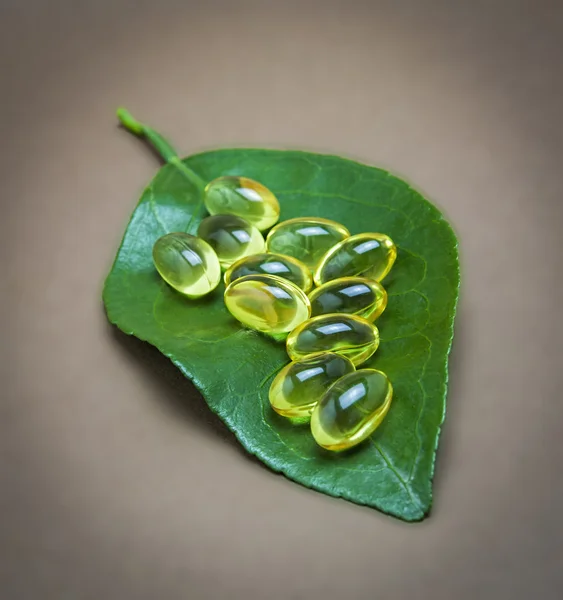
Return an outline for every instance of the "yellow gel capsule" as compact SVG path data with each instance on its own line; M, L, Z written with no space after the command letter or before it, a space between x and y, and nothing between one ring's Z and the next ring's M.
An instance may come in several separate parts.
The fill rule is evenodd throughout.
M303 291L292 283L277 276L261 275L249 275L238 279L229 284L225 291L224 298L227 309L238 320L245 325L258 331L271 334L290 332L298 325L307 320L310 315L310 306L309 299Z
M247 220L261 231L269 228L278 221L280 212L278 200L270 190L258 182L248 178L232 176L224 176L213 180L207 185L204 191L204 203L210 215L225 214L231 214L239 216Z
M391 382L383 372L372 369L362 369L344 376L328 389L313 411L311 418L311 431L316 442L322 447L328 450L339 451L353 447L368 438L378 427L386 415L391 404L393 393Z
M310 272L303 263L287 256L267 253L261 253L243 258L232 265L225 274L224 280L227 285L239 278L244 276L253 274L274 275L289 280L307 293L312 287L312 278Z
M355 371L355 367L349 359L334 353L323 353L295 362L291 362L278 373L271 385L269 392L269 400L274 410L282 416L303 418L309 416L317 403L325 393L328 387L347 374Z
M316 217L293 218L280 223L269 232L266 242L268 252L288 255L299 260L312 270L316 268L320 261L327 251L350 235L349 231L343 226L336 222L326 219Z
M289 357L294 361L303 359L312 354L323 352L333 352L348 357L356 366L367 360L377 350L379 343L379 331L374 325L361 317L339 313L315 316L294 329L287 338L286 345Z
M354 314L362 317L371 322L375 321L387 307L387 292L379 282L359 277L345 277L328 282L312 291L309 295L313 316L332 313L339 313Z
M397 252L395 244L387 235L378 233L363 233L349 237L329 250L324 256L315 273L314 278L315 284L319 286L329 281L343 277L352 276L360 276L378 281L382 280L388 273L392 267L396 258Z
M207 217L201 221L198 230L198 236L209 244L215 250L222 268L227 268L236 261L242 258L265 250L265 241L260 231L246 220L235 215L224 214Z
M172 287L179 292L190 298L197 298L207 294L217 287L221 277L221 271L219 261L213 249L204 241L192 235L181 232L168 234L158 239L153 247L153 260L156 268L163 279Z

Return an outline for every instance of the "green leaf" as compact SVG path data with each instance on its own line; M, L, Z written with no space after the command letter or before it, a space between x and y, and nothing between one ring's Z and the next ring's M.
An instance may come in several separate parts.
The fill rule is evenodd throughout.
M272 469L312 489L375 508L408 521L423 519L431 507L435 453L445 410L448 354L450 350L459 282L457 243L454 233L439 211L406 183L383 170L334 156L302 152L253 149L222 149L179 159L164 138L158 136L157 143L163 143L169 163L162 167L145 190L133 214L106 283L103 296L109 320L123 331L156 346L195 384L211 408L234 433L243 446ZM386 420L368 441L347 453L331 453L316 446L307 425L298 425L273 413L268 403L268 388L276 372L289 361L283 344L242 327L229 315L222 300L223 286L201 301L187 300L168 287L153 267L151 252L157 238L168 232L195 230L202 216L202 183L222 175L238 175L258 180L275 192L281 204L281 220L302 216L322 216L344 224L353 233L379 231L390 235L399 247L397 262L384 282L389 294L388 309L377 322L381 336L380 348L364 367L375 367L387 373L394 386L394 400ZM153 131L133 121L131 130L152 140Z

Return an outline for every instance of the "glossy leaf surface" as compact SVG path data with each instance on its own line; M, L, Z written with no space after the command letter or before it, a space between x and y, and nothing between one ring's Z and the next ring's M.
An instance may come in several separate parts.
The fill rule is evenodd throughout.
M381 170L337 157L302 152L249 149L226 149L200 154L163 166L143 193L128 226L103 293L109 320L125 332L155 345L197 386L210 407L234 433L242 445L269 467L312 489L376 508L406 520L419 520L428 513L432 500L431 485L440 427L444 417L447 380L447 358L451 343L459 280L457 245L454 233L436 208L403 181ZM377 322L381 336L380 348L362 367L384 370L394 386L393 406L383 423L370 439L351 451L335 455L318 447L307 429L277 415L268 404L268 389L276 373L289 362L284 345L241 326L224 307L222 282L212 295L195 301L184 298L169 287L157 274L150 255L155 240L166 233L177 231L195 232L204 214L200 186L181 169L183 164L191 169L205 182L224 175L251 177L269 187L279 200L282 220L315 214L344 224L352 234L371 231L388 233L398 246L398 259L384 283L389 295L388 308Z

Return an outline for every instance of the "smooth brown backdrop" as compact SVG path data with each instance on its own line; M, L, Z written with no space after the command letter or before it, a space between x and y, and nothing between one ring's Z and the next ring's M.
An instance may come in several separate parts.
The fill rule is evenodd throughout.
M3 600L348 599L556 599L562 591L563 410L561 346L563 185L563 4L559 1L353 1L253 2L0 0L0 64L2 307L0 450L0 596ZM391 169L414 183L445 211L460 236L463 282L452 362L448 413L438 457L433 515L412 526L365 508L314 493L270 472L244 454L190 385L154 350L109 328L100 301L101 287L138 196L159 165L146 147L117 127L113 112L120 103L168 135L185 154L219 146L244 145L330 151Z

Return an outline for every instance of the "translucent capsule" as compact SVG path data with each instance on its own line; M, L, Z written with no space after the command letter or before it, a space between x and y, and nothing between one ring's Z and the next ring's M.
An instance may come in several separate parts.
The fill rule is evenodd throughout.
M303 323L292 331L288 337L286 343L288 355L294 361L303 359L312 354L323 352L332 352L340 354L350 359L356 366L367 360L377 349L379 344L379 333L377 328L362 317L344 314L328 314L314 317Z
M207 217L201 221L198 230L198 236L209 244L215 251L223 268L227 268L236 261L242 258L265 250L265 241L260 231L253 225L241 217L226 214Z
M343 226L331 220L313 217L291 219L280 223L269 232L266 242L268 252L283 254L293 257L301 261L313 271L327 251L350 235L349 231Z
M244 218L262 231L269 228L278 221L280 212L279 204L273 193L267 188L258 182L248 178L232 176L224 176L212 180L206 187L204 193L204 200L206 208L211 215L224 214L233 214Z
M217 287L221 277L221 271L219 261L213 249L204 241L194 236L180 232L168 234L158 239L153 247L153 261L158 272L167 283L179 292L190 298L197 298L207 294Z
M367 439L378 427L386 415L391 404L393 393L391 382L383 372L372 369L362 369L344 376L328 389L314 409L311 418L311 431L316 442L325 449L336 451L348 449Z
M278 373L271 385L269 392L269 400L274 410L282 416L291 417L308 417L317 403L325 393L328 387L345 375L355 371L355 367L349 359L334 353L321 353L299 361L290 363Z
M250 275L237 279L229 284L225 291L224 298L227 308L234 317L245 325L253 329L270 334L287 333L308 319L310 315L310 305L309 300L305 293L291 282L276 276L262 275Z
M354 314L362 317L371 322L375 321L385 309L387 304L387 292L379 282L359 277L346 277L327 282L309 294L312 316L333 313L339 313Z
M364 233L349 237L329 250L323 258L316 271L314 277L315 284L319 286L329 281L348 276L361 276L378 281L382 280L391 269L396 258L397 252L395 244L387 235L378 233Z
M288 256L266 253L261 253L249 256L242 259L233 264L229 270L225 273L225 283L228 284L237 279L244 276L253 274L274 275L286 279L290 281L307 293L312 287L312 278L310 272L304 264L299 261Z

